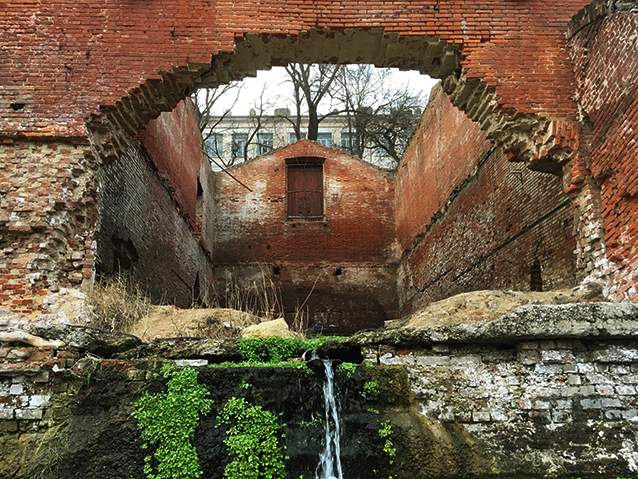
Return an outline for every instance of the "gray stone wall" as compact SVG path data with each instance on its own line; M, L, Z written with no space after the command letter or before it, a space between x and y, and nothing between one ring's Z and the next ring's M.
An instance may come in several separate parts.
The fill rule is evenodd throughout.
M608 472L619 471L638 472L638 347L635 340L621 339L547 339L539 341L520 341L513 344L470 344L434 343L427 349L386 349L380 353L375 350L371 355L383 364L400 365L407 368L415 403L421 416L444 430L460 428L478 444L477 448L487 451L495 469L517 471L531 468L558 475L588 471Z

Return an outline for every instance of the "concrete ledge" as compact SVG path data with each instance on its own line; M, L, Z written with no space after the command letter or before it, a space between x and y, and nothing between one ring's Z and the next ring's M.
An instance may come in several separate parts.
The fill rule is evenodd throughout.
M350 341L362 346L384 345L403 346L415 346L439 343L511 343L533 339L638 338L638 303L602 303L581 303L558 305L531 305L523 306L495 320L482 323L419 329L405 327L360 333L352 337Z

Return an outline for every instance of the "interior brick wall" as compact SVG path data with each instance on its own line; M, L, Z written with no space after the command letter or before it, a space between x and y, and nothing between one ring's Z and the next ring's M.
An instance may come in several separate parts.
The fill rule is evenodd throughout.
M638 299L636 287L638 280L638 127L638 12L617 12L607 15L600 1L595 3L589 13L572 24L569 43L577 84L577 100L585 119L584 126L590 134L583 136L586 152L585 162L593 178L595 191L599 195L599 199L607 258L607 271L610 276L610 294L617 299ZM597 240L596 231L591 229L581 229L581 233L589 243Z
M196 213L197 205L197 184L201 166L204 160L201 145L201 136L199 130L196 108L189 98L180 102L172 112L162 114L156 119L149 122L141 133L143 145L156 166L159 173L167 182L177 203L186 216L193 227L198 228L198 222Z
M435 90L418 129L398 170L396 191L397 233L403 252L398 278L399 299L403 312L408 312L440 299L463 292L487 289L504 289L529 290L531 286L531 267L536 259L540 264L543 289L552 289L574 285L576 281L574 250L575 242L572 230L572 214L568 197L563 193L561 179L553 175L529 170L525 164L509 162L501 149L492 148L484 133L439 90Z
M97 270L99 275L108 276L119 271L128 275L148 294L154 303L174 304L180 307L190 307L194 300L203 297L208 292L212 276L212 268L209 256L178 207L174 198L161 180L151 159L140 146L129 150L125 156L104 166L99 175L101 186L101 221L97 235Z
M260 275L260 265L267 275L271 275L281 291L287 311L291 313L305 301L314 326L324 330L347 331L376 326L394 315L396 293L393 257L394 251L394 180L392 174L374 167L339 150L327 148L305 140L231 169L231 174L253 191L248 190L223 172L216 174L215 201L216 217L215 222L214 261L221 281L229 274L236 280L249 282ZM324 201L325 221L287 220L285 159L305 156L324 157Z

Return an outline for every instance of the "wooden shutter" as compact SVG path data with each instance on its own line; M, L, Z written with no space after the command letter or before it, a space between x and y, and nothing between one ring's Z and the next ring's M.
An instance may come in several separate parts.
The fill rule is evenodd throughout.
M322 165L313 164L299 165L288 165L288 178L287 182L288 186L288 217L314 218L319 218L323 216L323 170Z

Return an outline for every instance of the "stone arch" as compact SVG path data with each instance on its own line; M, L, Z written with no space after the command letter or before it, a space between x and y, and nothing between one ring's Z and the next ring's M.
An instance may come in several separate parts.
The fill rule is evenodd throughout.
M531 168L560 174L562 164L569 158L573 148L575 130L569 121L557 120L540 113L523 113L500 105L496 88L479 78L468 76L461 62L464 53L459 47L441 39L429 36L409 36L386 32L380 28L366 29L314 29L294 35L246 34L236 41L234 51L216 54L209 65L191 64L160 72L160 78L148 79L111 106L102 106L98 113L92 114L86 123L94 153L100 159L119 157L140 128L163 111L170 111L185 97L198 88L213 87L232 81L255 75L257 71L294 62L347 64L352 63L369 63L381 67L394 67L404 70L416 70L442 80L443 88L454 104L480 125L492 141L505 149L512 160L529 162Z

